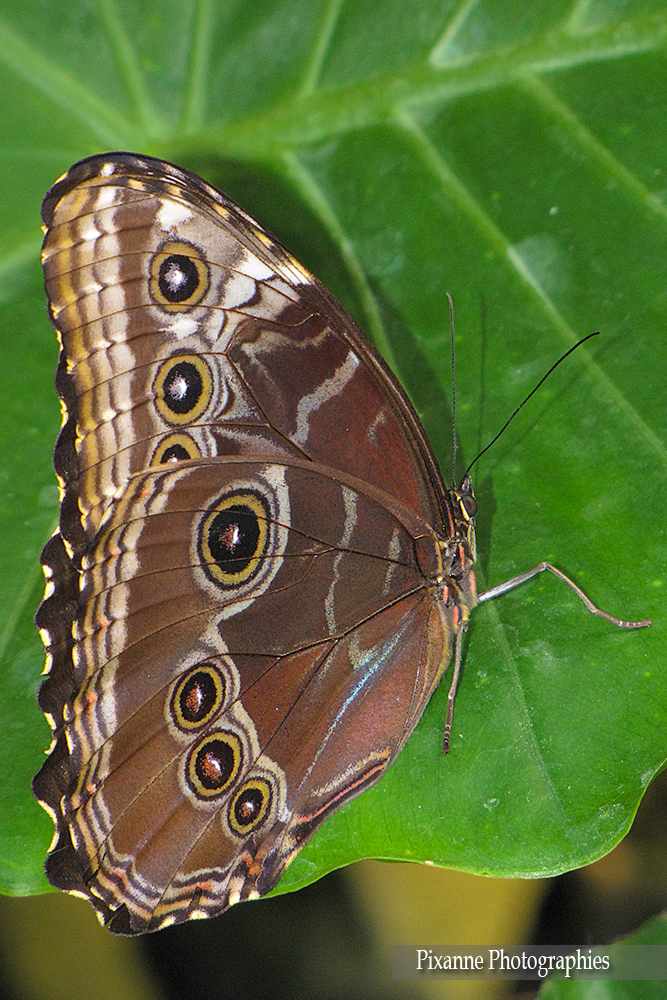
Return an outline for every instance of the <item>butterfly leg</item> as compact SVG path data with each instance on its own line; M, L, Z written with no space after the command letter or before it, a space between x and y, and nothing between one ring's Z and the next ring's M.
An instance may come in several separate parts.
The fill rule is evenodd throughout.
M547 569L570 587L590 612L599 616L620 627L627 628L638 628L650 626L651 620L645 620L633 622L620 619L598 608L578 586L561 571L548 562L542 562L530 570L516 576L495 587L477 596L478 603L492 599L511 590L529 580ZM454 701L460 675L464 629L461 625L457 634L453 678L449 689L447 712L443 740L443 751L448 754L453 718Z
M456 639L455 658L453 676L448 695L447 711L443 739L443 752L448 754L450 749L449 744L452 726L455 696L459 680L462 656L463 635L465 630L462 623L458 630Z
M560 570L547 562L542 562L533 568L479 595L477 599L479 603L492 599L515 588L543 571L548 570L570 587L590 612L603 618L620 627L627 628L638 628L650 626L652 621L646 620L633 622L619 619L598 608L576 584Z

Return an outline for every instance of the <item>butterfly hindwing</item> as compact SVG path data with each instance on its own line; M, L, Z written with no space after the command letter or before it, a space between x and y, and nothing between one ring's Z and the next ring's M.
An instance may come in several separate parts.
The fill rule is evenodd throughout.
M415 548L415 534L437 554L437 542L427 525L382 494L302 460L283 464L216 459L173 464L132 477L123 495L112 504L96 543L84 560L72 658L76 691L67 711L70 776L61 832L90 862L89 887L110 910L124 904L136 929L152 929L175 912L190 914L192 894L197 891L197 910L212 913L225 908L234 892L247 894L273 886L290 858L332 810L380 776L408 737L449 655L449 636L439 606L428 599ZM261 864L241 878L235 867L239 855L253 856L268 835L276 844ZM245 837L238 799L245 790L262 818ZM55 618L59 595L50 598Z

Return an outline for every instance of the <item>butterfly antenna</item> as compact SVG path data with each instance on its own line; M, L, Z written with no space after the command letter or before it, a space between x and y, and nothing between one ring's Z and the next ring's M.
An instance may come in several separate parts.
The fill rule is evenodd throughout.
M476 463L492 446L504 432L512 421L517 415L521 409L537 391L545 381L553 372L567 357L588 340L595 336L599 335L599 331L588 335L580 340L568 350L554 363L531 391L518 406L496 435L478 454L468 467L464 475L463 480L469 474L471 469Z
M452 390L452 432L453 436L452 449L452 483L456 483L456 465L457 445L456 422L456 389L455 370L454 315L453 301L450 292L445 292L449 301L450 317L451 349L451 368Z

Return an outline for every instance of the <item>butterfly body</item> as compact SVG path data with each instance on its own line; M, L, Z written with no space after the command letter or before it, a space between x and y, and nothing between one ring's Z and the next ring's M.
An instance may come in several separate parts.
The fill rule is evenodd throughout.
M270 891L306 840L332 812L380 778L412 732L475 605L474 501L469 479L458 490L446 488L423 430L403 390L372 346L328 291L235 204L193 175L158 160L111 153L76 164L45 198L43 259L50 312L63 344L56 382L66 415L54 457L62 493L60 526L42 554L48 588L37 618L47 649L47 671L39 701L54 729L54 748L34 783L36 795L55 817L58 841L46 864L52 883L88 897L113 930L134 934L195 916L212 915L234 902Z

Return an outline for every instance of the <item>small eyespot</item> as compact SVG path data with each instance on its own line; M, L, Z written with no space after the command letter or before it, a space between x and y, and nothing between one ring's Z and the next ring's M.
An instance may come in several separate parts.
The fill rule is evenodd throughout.
M196 355L174 355L160 365L154 381L153 388L156 408L165 421L171 424L187 424L199 418L205 411L210 402L213 391L213 379L208 365L204 359Z
M247 781L235 794L229 806L228 815L229 824L232 830L240 836L246 835L261 824L270 810L272 801L272 790L270 785L265 779L256 778Z
M209 799L218 797L228 790L238 775L242 765L243 755L240 740L234 733L227 731L216 731L205 736L191 751L187 758L186 773L188 783L193 792L200 798Z
M210 579L226 588L236 588L250 579L259 569L268 545L270 514L263 499L257 494L246 491L235 491L220 500L204 517L201 525L199 551L204 569Z
M183 241L167 241L151 259L149 285L151 297L157 305L170 312L181 312L189 310L201 302L209 287L210 281L208 266L200 250L196 247Z
M154 452L150 465L156 466L194 459L201 456L201 452L193 440L187 434L172 434L161 440Z
M193 731L209 725L224 703L226 687L225 680L212 661L204 661L189 670L176 686L170 700L170 716L179 728L186 731Z

